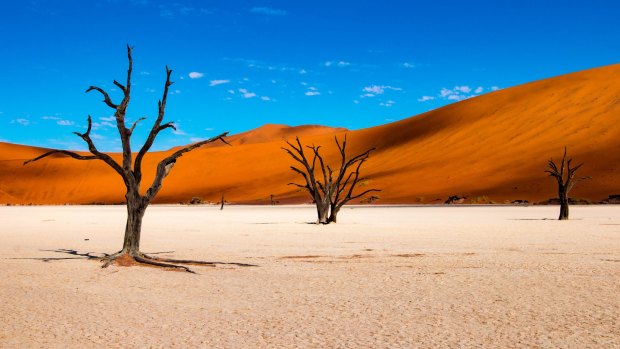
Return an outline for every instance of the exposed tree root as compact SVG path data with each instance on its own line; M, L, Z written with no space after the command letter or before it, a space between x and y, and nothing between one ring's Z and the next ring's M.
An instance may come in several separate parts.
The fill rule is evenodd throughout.
M196 274L197 273L187 267L180 265L165 263L157 261L150 259L144 258L140 256L133 256L133 258L136 262L148 265L151 265L159 267L167 268L180 269L190 273Z
M224 265L233 265L243 267L257 267L257 265L251 264L242 263L228 262L215 262L209 261L191 260L171 259L167 258L163 258L142 254L142 257L153 260L164 262L183 264L199 265L206 266L211 266L215 267L217 264Z
M100 259L104 262L103 263L102 268L106 268L119 257L120 257L121 253L120 251L111 255L107 255L103 258Z

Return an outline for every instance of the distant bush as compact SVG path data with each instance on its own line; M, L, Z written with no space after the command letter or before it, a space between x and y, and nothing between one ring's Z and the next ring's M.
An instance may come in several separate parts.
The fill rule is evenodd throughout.
M190 201L189 202L190 205L202 204L203 202L201 198L199 197L192 197Z

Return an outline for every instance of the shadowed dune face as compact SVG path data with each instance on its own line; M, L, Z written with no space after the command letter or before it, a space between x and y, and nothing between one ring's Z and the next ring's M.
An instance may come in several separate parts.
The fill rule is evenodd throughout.
M382 189L378 203L441 203L450 195L467 195L469 201L478 197L481 203L520 199L537 201L556 196L554 182L544 174L547 159L561 157L564 145L575 162L586 162L579 175L592 176L592 180L578 184L570 196L598 200L620 191L620 65L613 65L535 82L483 95L394 123L356 131L318 126L299 126L269 125L228 138L233 147L214 144L184 155L164 182L163 188L155 201L161 203L188 202L194 195L215 203L224 192L227 202L268 204L272 193L280 203L309 202L309 195L285 184L298 179L288 168L293 162L281 149L285 140L299 136L304 144L322 145L326 159L337 160L333 138L348 135L349 154L359 153L371 147L377 148L363 168L363 174L369 179L363 184ZM92 161L79 161L59 156L22 166L23 161L41 154L45 149L0 143L0 203L40 204L87 203L118 203L124 200L123 184L116 174L103 163ZM157 162L171 151L151 153L145 158L145 186L151 181Z

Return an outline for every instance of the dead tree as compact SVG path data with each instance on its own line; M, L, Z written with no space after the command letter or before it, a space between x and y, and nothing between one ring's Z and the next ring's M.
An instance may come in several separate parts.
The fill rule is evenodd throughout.
M61 150L51 150L23 164L27 164L55 154L61 154L80 160L101 160L112 168L122 179L126 188L126 195L127 219L122 249L116 253L105 256L103 266L105 268L118 258L127 257L139 263L171 268L176 268L191 272L189 268L171 263L211 264L206 262L198 261L167 259L146 255L140 251L140 242L142 222L146 209L162 187L162 181L169 173L177 160L186 153L212 142L219 141L227 143L224 139L228 132L180 149L159 162L153 181L144 193L139 192L142 178L142 163L144 157L150 149L160 132L169 128L176 130L175 125L171 122L163 122L167 100L169 88L173 83L170 79L172 71L166 65L166 77L162 98L158 102L158 114L145 142L133 160L130 139L138 123L146 118L140 118L127 128L125 117L130 100L132 67L132 48L127 45L128 66L126 82L124 85L115 80L112 82L123 92L123 98L119 104L114 103L106 91L96 86L90 86L85 92L98 91L103 97L103 102L114 111L117 127L122 144L122 163L118 163L109 155L98 150L91 137L92 121L89 114L86 133L73 132L86 142L91 155L82 155L71 151Z
M559 220L569 220L569 199L568 194L575 184L582 180L592 178L588 177L575 178L575 174L583 165L583 163L571 168L572 159L566 160L567 150L565 146L562 161L559 167L556 164L551 158L548 162L548 168L545 172L556 179L558 186L558 191L560 206Z
M316 206L318 219L316 224L323 224L336 223L338 214L341 208L350 201L361 197L372 192L379 192L379 189L368 189L358 194L353 194L355 187L366 178L360 177L360 168L369 157L374 148L369 149L362 153L351 158L347 158L346 151L347 140L346 134L342 143L335 137L340 156L340 162L337 171L330 166L326 164L320 152L320 146L305 146L312 151L312 161L306 156L304 149L298 137L296 137L296 144L286 141L290 148L282 148L296 161L304 167L291 166L290 168L304 178L306 184L290 183L288 184L307 190ZM317 180L317 174L322 177ZM317 164L320 169L320 174L317 168Z

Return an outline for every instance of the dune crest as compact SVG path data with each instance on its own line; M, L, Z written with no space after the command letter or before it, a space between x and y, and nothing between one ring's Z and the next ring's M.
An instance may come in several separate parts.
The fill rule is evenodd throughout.
M218 201L223 192L230 203L267 204L272 194L281 203L309 202L307 194L287 185L296 178L289 168L291 161L281 149L284 141L299 136L303 143L323 145L327 159L335 159L333 138L348 135L351 154L373 147L377 148L365 165L363 172L373 187L382 189L378 203L440 203L451 195L467 195L467 203L505 202L519 199L535 202L556 196L553 181L544 174L547 159L561 157L565 145L576 162L586 162L580 174L594 178L575 187L571 196L596 201L620 192L620 81L620 65L612 65L546 79L498 91L450 105L393 123L356 131L320 126L304 126L268 125L229 137L232 146L211 145L184 156L166 180L156 202L163 203L187 202L196 195L206 201ZM112 170L96 161L79 161L57 155L23 167L23 161L41 154L46 149L0 143L0 203L32 204L53 204L118 203L124 200L123 185ZM145 184L151 179L158 160L175 149L149 154L145 159Z

